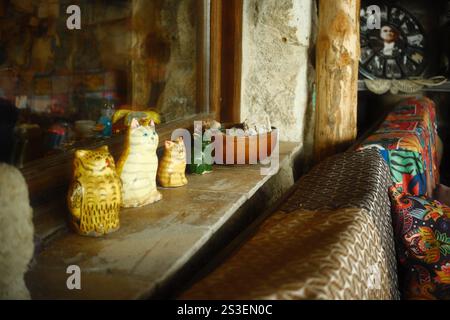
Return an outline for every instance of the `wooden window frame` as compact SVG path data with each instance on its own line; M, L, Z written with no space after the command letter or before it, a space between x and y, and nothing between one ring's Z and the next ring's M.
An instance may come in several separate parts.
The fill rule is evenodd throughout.
M198 103L197 114L158 126L158 132L160 139L160 146L171 137L173 130L180 128L193 129L194 121L199 121L209 118L215 118L219 121L237 123L240 119L241 66L242 58L242 24L243 0L215 0L205 1L199 0L198 5L198 11L210 10L210 15L203 14L199 35L203 39L210 39L209 46L200 46L198 58L203 62L198 64L199 82L197 93ZM33 205L49 201L54 196L66 191L71 178L74 150L82 148L93 149L103 145L108 145L111 153L116 159L120 156L124 142L124 132L105 140L98 139L88 142L81 142L71 150L61 154L53 155L26 163L21 170L28 184L30 197ZM209 101L207 92L201 89L209 90ZM202 61L210 61L206 64Z
M211 74L210 84L211 110L216 114L218 119L222 122L227 122L236 123L240 121L241 83L242 49L243 5L243 0L211 0Z

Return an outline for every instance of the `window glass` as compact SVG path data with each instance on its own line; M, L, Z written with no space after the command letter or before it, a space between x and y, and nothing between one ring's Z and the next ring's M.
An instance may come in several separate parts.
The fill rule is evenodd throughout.
M202 110L197 98L204 88L199 88L199 64L205 63L200 52L204 45L202 41L202 18L201 1L191 0L91 0L78 1L57 0L0 0L0 97L9 101L20 111L16 126L12 161L20 166L25 162L70 149L78 142L107 137L112 133L124 128L120 120L109 133L106 129L108 120L117 109L142 110L152 110L158 112L163 123L184 118ZM67 12L71 5L75 5L81 10L78 21L76 10ZM77 29L77 22L81 22L81 29Z

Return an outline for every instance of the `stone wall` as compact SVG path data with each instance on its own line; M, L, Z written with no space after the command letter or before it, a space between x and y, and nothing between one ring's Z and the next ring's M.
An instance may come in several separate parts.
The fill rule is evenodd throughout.
M308 60L311 38L312 12L315 12L313 0L244 0L243 35L242 89L241 96L241 121L245 120L249 115L265 111L271 117L273 125L278 128L281 140L303 142L305 138L305 117L308 110Z

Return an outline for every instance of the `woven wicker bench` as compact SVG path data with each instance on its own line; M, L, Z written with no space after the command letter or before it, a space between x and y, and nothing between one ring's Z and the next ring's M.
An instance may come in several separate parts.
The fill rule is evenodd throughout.
M285 203L265 220L247 241L217 268L195 284L181 295L180 299L398 299L399 295L395 252L389 200L387 190L391 182L388 168L382 157L373 149L356 152L352 151L332 157L320 164L298 182L293 193Z

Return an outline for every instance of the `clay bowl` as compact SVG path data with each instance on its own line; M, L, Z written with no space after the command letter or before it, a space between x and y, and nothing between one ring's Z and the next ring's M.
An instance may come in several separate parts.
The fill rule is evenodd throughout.
M272 132L249 136L236 136L228 135L222 130L221 134L215 137L215 164L228 164L232 165L237 164L257 164L257 163L265 160L272 155L273 150L278 142L278 135L275 127L272 127ZM223 126L225 129L236 128L243 128L242 124L227 124Z

